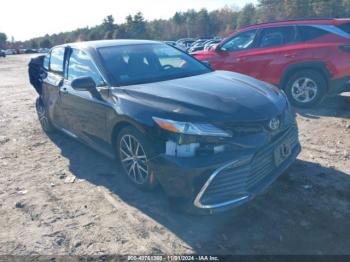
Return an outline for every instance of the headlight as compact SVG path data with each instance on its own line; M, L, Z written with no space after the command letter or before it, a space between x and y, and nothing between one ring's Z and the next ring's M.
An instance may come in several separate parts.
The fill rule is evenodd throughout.
M165 119L157 118L158 117L153 117L153 119L158 125L161 128L171 132L192 135L209 136L230 137L232 136L228 133L210 124L193 123L187 122L182 122Z

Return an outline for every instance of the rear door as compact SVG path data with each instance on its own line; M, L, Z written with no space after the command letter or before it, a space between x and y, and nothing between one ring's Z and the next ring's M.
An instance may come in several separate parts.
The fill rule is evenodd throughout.
M294 62L300 56L298 48L298 43L297 34L295 26L277 26L275 27L268 27L261 30L257 38L256 47L250 54L250 56L246 59L250 66L250 75L261 80L275 84L278 84L284 68L289 64Z
M64 63L65 47L56 47L45 57L44 62L44 67L45 71L42 76L43 82L42 98L44 103L48 110L50 118L54 125L60 128L66 128L67 124L65 120L65 116L61 101L61 96L60 89L63 83L64 77Z

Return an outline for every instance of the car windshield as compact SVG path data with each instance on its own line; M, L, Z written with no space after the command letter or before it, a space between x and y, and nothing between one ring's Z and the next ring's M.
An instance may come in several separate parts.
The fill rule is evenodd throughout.
M99 48L98 50L101 56L104 68L111 77L112 85L121 86L154 82L186 77L207 73L213 71L209 68L190 56L168 45L159 43L160 44L144 44L115 46Z

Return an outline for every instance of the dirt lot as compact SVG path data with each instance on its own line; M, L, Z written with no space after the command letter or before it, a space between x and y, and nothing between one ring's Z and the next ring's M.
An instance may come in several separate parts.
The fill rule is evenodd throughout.
M246 205L231 211L213 216L192 216L175 212L170 206L163 192L145 193L132 188L115 163L63 134L56 134L49 137L41 130L35 111L34 105L36 94L28 83L27 72L28 55L18 55L0 59L0 253L16 255L101 254L160 254L208 253L221 254L350 254L350 93L330 99L318 109L299 111L298 120L303 150L298 160L267 192ZM77 177L73 183L69 181L72 175Z

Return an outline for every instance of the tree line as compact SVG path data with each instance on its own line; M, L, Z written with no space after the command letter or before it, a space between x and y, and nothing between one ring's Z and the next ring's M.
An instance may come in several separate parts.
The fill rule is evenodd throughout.
M191 9L184 12L176 12L170 19L157 19L150 21L146 21L142 13L139 12L133 15L128 15L123 23L118 24L114 22L114 17L110 15L103 19L102 23L93 27L80 28L69 32L65 32L34 38L27 41L11 43L16 47L20 46L23 48L48 48L55 45L70 42L106 39L126 39L130 38L164 40L174 40L185 37L202 38L217 36L225 36L231 32L241 27L257 23L291 19L306 18L329 18L350 17L350 0L259 0L256 5L248 4L241 8L227 6L210 12L206 9L202 9L198 11ZM0 47L6 45L6 35L0 33Z

